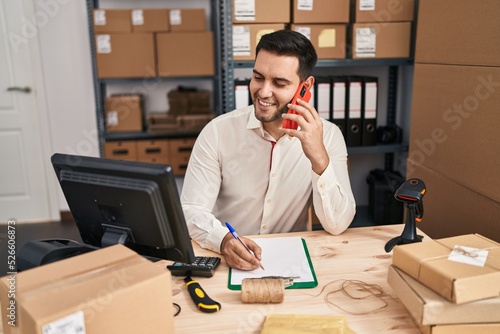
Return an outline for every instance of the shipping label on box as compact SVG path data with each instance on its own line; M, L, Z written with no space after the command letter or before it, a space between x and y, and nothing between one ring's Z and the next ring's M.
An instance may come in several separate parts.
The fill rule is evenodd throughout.
M410 275L448 300L458 304L488 298L500 296L500 244L494 241L477 234L470 234L461 236L439 239L427 242L409 244L396 246L393 251L393 265ZM486 250L485 261L481 261L482 253ZM470 265L471 261L479 265ZM455 256L457 252L459 256Z

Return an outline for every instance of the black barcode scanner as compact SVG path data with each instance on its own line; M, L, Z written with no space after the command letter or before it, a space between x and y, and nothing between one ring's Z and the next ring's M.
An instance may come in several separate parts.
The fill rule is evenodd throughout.
M394 196L399 201L403 202L406 209L406 215L405 226L401 236L396 237L388 241L385 247L385 252L390 252L396 244L397 245L417 242L421 242L423 237L416 234L416 223L421 221L423 216L423 197L426 191L425 183L421 180L417 178L413 178L404 182L396 191Z

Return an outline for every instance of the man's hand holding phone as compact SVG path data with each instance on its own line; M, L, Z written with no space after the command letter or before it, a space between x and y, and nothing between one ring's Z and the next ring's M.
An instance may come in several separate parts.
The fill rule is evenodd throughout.
M291 102L290 103L298 106L297 99L300 99L308 103L311 97L311 93L303 81L298 87L298 88ZM297 130L298 126L297 122L287 119L285 119L282 124L282 127L288 129L292 129ZM287 113L299 115L297 112L289 108Z

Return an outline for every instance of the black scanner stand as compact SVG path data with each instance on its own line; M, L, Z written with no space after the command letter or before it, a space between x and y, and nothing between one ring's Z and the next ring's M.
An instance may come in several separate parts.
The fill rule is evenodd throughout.
M89 252L98 249L98 248L91 246L82 244L76 241L68 239L43 239L39 240L34 240L27 243L21 248L17 256L17 270L20 271L26 270L46 264Z

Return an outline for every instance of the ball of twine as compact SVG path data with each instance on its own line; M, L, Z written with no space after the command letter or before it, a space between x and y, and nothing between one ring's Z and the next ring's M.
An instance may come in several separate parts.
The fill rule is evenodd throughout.
M243 303L279 303L283 302L284 298L284 290L285 292L284 280L281 278L246 278L242 280L241 294L241 298Z

